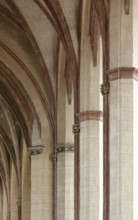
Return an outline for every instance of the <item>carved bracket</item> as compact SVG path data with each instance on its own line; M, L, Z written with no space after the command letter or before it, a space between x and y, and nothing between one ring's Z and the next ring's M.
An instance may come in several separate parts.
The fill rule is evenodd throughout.
M101 91L102 95L104 95L109 94L110 90L110 85L107 83L103 84L101 86Z
M74 135L76 135L80 133L80 124L74 124L72 128L72 131Z
M41 154L43 150L44 146L40 145L38 145L34 146L28 147L28 151L30 156Z
M58 155L58 153L69 152L74 152L74 145L72 144L58 144L56 147L56 151Z

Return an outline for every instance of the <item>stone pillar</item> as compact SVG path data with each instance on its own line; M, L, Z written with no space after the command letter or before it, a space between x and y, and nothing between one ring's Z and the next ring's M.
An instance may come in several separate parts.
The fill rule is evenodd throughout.
M25 220L30 220L30 216L31 200L30 202L31 196L31 188L30 184L31 168L31 163L28 153L26 143L24 139L23 138L22 146L23 150L22 151L22 202L21 200L22 204L22 218L20 219Z
M18 210L18 220L21 220L22 218L22 199L20 198L19 197L17 202Z
M0 220L2 220L3 212L3 191L2 182L0 182L1 183L0 190Z
M48 220L52 220L52 166L50 158L51 153L52 149L51 147L35 146L28 148L31 159L31 220L43 220L47 219Z
M135 0L130 1L130 2L118 0L117 1L111 0L110 3L110 28L109 26L110 34L110 70L108 73L110 84L110 219L127 220L138 219L137 202L138 194L137 161L138 156L137 147L138 137L137 133L138 127L137 110L138 112L137 101L138 88L137 75L137 70L133 66L137 68L138 64L137 60L138 54L138 6L138 2ZM129 11L125 10L124 4L129 6Z
M80 122L80 176L80 220L86 220L84 219L90 220L92 219L97 220L101 219L102 208L100 205L100 199L99 199L102 194L102 188L99 187L103 185L102 180L103 179L99 177L101 176L102 177L102 171L100 161L100 159L102 163L102 133L103 129L102 116L102 112L100 111L89 111L85 112L78 113L78 117Z
M8 211L6 220L10 220L10 211L9 213Z
M19 188L17 187L19 187L16 173L15 169L13 164L12 163L11 176L11 191L10 206L10 210L11 220L18 220L18 209L17 205L18 193ZM9 218L8 216L7 220Z
M3 213L2 220L7 220L7 215L8 205L7 201L5 188L3 186Z
M103 133L102 110L103 112L102 96L100 93L100 86L102 82L102 51L101 40L98 41L99 45L97 53L97 65L93 67L92 51L91 53L90 40L88 35L89 29L88 22L84 22L83 27L81 47L81 51L80 76L80 111L77 115L80 123L80 149L78 150L80 165L80 181L79 185L80 189L80 215L79 220L97 220L102 219L103 213L103 195L103 189L99 187L103 185L103 172L101 168L101 164L103 164L103 158L102 151L103 145L102 141L103 137ZM89 17L87 8L91 1L84 1L84 8L85 12L85 16L84 21L88 21Z
M56 146L57 154L57 220L74 220L74 146L71 144L60 144Z
M138 218L137 204L138 192L137 168L138 154L137 146L138 142L138 118L137 114L138 110L138 102L137 98L138 90L138 71L134 68L117 68L119 69L110 70L108 73L110 84L110 219L115 219L122 220L126 219L129 220L133 220Z

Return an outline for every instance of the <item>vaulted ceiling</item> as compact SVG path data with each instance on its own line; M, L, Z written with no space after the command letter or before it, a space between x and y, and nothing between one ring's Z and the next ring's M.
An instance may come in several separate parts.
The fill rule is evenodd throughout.
M18 163L21 133L23 133L28 146L34 144L36 140L32 140L33 134L36 130L40 135L43 142L53 138L56 127L55 121L56 109L56 102L57 82L59 71L59 66L63 66L67 93L69 104L71 101L73 87L75 106L75 113L79 112L79 85L80 59L82 51L82 44L85 42L84 35L87 25L89 42L92 53L93 65L97 65L97 55L99 38L101 36L103 48L104 70L108 69L109 65L108 28L108 14L109 0L91 0L87 1L79 0L0 0L0 150L0 177L3 173L3 181L8 178L9 168L8 162L10 157L14 164L18 177ZM126 13L129 11L129 0L124 1ZM106 80L106 76L103 76L104 80Z

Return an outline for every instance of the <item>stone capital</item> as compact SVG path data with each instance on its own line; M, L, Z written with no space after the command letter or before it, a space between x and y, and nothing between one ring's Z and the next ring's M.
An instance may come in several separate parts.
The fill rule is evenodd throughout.
M110 87L109 83L105 83L101 85L101 93L102 95L106 95L110 93Z
M69 152L74 152L74 145L73 144L69 144L61 143L62 144L58 144L56 147L56 149L57 155L58 153Z
M31 156L41 154L43 150L44 146L40 145L38 145L34 146L28 147L28 151L30 155Z
M78 123L74 124L72 127L72 131L74 135L78 135L80 132L80 124Z

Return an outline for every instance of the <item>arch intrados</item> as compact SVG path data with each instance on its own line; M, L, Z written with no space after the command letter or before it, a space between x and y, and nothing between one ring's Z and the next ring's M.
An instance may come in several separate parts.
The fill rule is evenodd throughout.
M41 136L41 131L40 122L34 106L29 96L21 83L16 77L12 71L8 68L1 61L0 64L0 92L2 97L6 102L7 103L9 108L13 114L14 114L17 119L24 134L28 148L31 145L32 141L32 135L34 123L35 121L35 125L39 131L39 132Z

